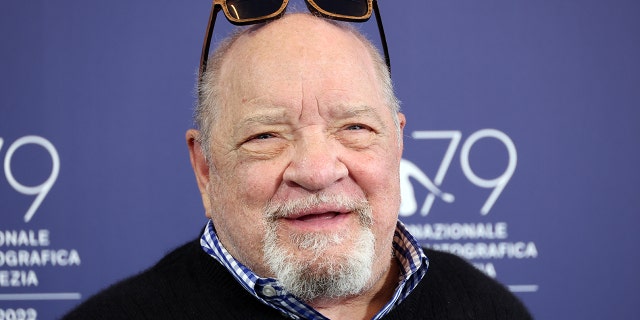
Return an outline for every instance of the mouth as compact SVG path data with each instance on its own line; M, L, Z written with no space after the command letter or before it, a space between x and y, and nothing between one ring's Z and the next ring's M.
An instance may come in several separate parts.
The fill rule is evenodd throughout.
M327 230L334 230L340 227L345 223L352 212L342 208L314 208L304 211L295 213L282 218L283 222L287 225L293 228L308 232Z
M367 202L364 198L350 197L343 195L313 195L297 199L288 199L283 201L271 202L265 207L265 219L274 226L277 225L284 232L289 232L295 234L311 232L330 233L343 232L347 233L352 229L360 227L369 227L371 218L371 209Z
M288 217L284 219L291 220L295 220L305 222L309 222L319 220L325 220L332 219L339 215L343 214L345 213L335 212L326 212L322 213L319 213L305 214L292 217Z
M282 216L282 218L290 220L308 221L313 220L331 219L337 216L347 214L351 212L351 209L345 207L337 204L325 204L316 206L304 208L294 211Z

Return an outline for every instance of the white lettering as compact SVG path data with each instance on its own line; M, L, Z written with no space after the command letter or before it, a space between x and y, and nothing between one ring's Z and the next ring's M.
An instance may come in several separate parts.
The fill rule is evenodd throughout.
M497 277L497 273L493 263L488 262L490 263L473 263L474 267L475 267L486 274L487 275L492 278L496 278Z
M468 260L477 259L522 259L537 258L538 252L534 242L512 242L484 243L480 242L478 243L437 243L430 246L434 249L455 254Z
M21 287L38 286L39 282L35 272L32 270L0 270L0 287Z
M79 266L81 262L80 256L76 249L65 250L67 249L52 250L45 249L41 250L14 250L0 251L0 267L6 266L11 267L31 267L35 266L39 267L50 266L60 266L64 267L69 266Z
M410 224L406 225L407 229L419 240L450 240L473 239L487 239L491 240L498 239L506 239L508 236L506 222L498 222L496 223L447 223L425 224L421 225L417 224Z
M0 320L37 320L37 311L33 308L29 308L25 309L21 308L13 309L12 308L4 309L0 308Z
M34 247L37 246L44 247L50 245L49 234L49 230L45 229L41 229L36 231L32 230L8 230L0 231L0 247L5 246L15 246L13 247L22 246L30 246Z

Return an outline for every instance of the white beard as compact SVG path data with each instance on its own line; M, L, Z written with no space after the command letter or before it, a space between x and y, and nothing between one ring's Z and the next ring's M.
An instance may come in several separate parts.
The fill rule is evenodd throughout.
M284 288L290 293L307 302L317 299L331 299L356 295L368 289L372 273L373 260L375 255L375 238L371 229L372 221L372 211L366 200L353 200L340 196L331 196L315 195L304 199L291 201L281 204L269 204L265 210L266 232L264 239L263 254L267 265ZM332 233L316 233L290 234L287 239L278 239L277 218L284 217L299 211L326 203L336 203L348 208L359 216L360 230L353 238L340 232ZM346 250L342 253L329 253L333 247L346 243L351 242L351 250ZM287 241L291 244L287 246L282 245L282 241Z

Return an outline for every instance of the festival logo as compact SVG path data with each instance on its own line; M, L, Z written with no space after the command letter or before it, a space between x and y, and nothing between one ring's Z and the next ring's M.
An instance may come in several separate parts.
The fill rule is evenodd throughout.
M30 227L37 218L37 214L50 191L54 186L58 178L61 166L59 154L53 143L41 136L26 135L10 143L0 137L0 157L5 178L10 188L9 193L0 195L5 201L2 214L4 222L0 222L0 319L39 319L38 310L32 305L38 301L79 300L82 296L76 292L52 292L42 287L50 288L51 273L56 274L70 268L80 267L81 261L80 254L76 249L60 248L56 246L54 233L48 228ZM40 166L50 167L50 171L38 184L24 182L34 178L25 179L26 173L40 173ZM37 148L45 149L51 164L41 162L42 151ZM34 197L27 207L22 206L24 196ZM11 222L7 226L7 221L15 221L11 216L22 216L18 223ZM43 278L38 275L46 272L48 276ZM39 168L32 168L35 164Z
M518 158L515 144L508 135L498 129L481 129L469 135L464 141L461 131L452 130L440 131L414 131L411 135L415 143L423 144L428 148L427 143L438 141L445 144L444 152L433 156L438 169L431 171L422 170L425 164L407 159L401 159L400 178L402 200L399 215L413 235L424 245L438 250L450 252L463 257L490 276L498 277L496 266L500 261L520 259L534 259L539 255L534 241L511 240L518 237L508 232L508 222L491 220L490 214L516 171ZM442 216L433 216L434 204L439 201L446 205L455 205L459 198L454 190L443 188L447 175L452 167L458 168L468 183L478 188L491 190L485 200L472 212L461 212L453 216L449 216L444 220L453 222L437 222ZM483 165L472 161L471 151L478 148L478 141L495 139L506 150L507 160L501 172L495 176L485 177L478 173ZM508 286L514 292L534 292L538 290L538 286L534 284L512 284ZM426 190L426 196L420 198L418 190L422 191ZM437 152L438 148L429 149L429 155ZM455 160L459 160L459 166L450 166ZM436 174L431 178L426 172L434 172Z

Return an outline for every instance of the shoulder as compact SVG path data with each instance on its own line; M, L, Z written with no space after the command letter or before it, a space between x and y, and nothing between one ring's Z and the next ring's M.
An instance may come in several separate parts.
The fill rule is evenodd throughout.
M530 315L519 299L500 283L489 277L461 258L453 254L427 249L423 249L429 260L428 271L423 279L405 301L401 304L399 309L418 315L428 315L432 318L469 319L531 319Z
M161 259L157 264L143 272L113 285L90 298L68 314L63 319L67 320L80 319L242 319L252 318L275 319L281 317L278 312L261 303L247 292L223 266L203 251L198 238L176 249Z
M144 305L156 305L166 294L164 288L171 288L173 275L181 276L182 270L180 260L192 250L193 242L189 242L170 253L154 266L143 272L112 285L93 296L66 315L63 319L93 319L114 318L141 318L140 313L144 313ZM150 292L155 292L160 295L154 296Z
M511 295L504 286L486 275L466 261L458 256L449 253L428 249L423 249L429 260L429 267L426 275L424 279L426 284L433 286L437 286L439 289L454 290L458 291L463 290L470 293L477 293L482 292L486 294L506 294Z

